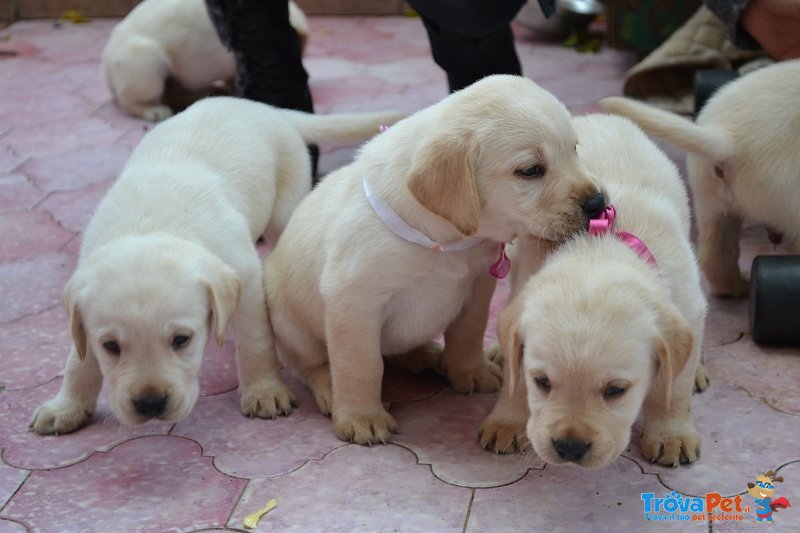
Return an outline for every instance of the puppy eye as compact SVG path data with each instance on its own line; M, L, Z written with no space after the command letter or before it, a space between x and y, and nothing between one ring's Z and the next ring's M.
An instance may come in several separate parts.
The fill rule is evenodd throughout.
M550 392L551 385L548 376L536 376L533 380L539 389L544 392Z
M544 167L540 165L534 165L527 167L523 168L516 171L520 176L527 178L539 178L543 176L546 171Z
M178 350L185 347L190 343L191 337L187 335L176 335L172 340L171 345L173 350Z
M118 342L114 340L109 340L102 343L103 348L111 355L115 356L119 356L121 352L121 349Z
M604 393L604 397L611 399L617 398L621 396L628 390L624 387L614 385L610 385L605 388Z

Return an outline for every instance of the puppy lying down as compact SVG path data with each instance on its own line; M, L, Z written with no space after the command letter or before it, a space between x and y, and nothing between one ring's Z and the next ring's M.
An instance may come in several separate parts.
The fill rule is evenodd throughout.
M261 264L253 242L269 227L270 233L280 234L295 206L310 189L311 173L306 142L365 138L401 116L393 113L319 116L279 109L246 100L222 97L204 100L153 129L135 149L120 176L100 204L85 233L78 266L65 289L65 305L70 318L73 341L59 393L36 410L30 425L37 433L67 433L90 421L104 378L112 411L124 424L137 424L153 419L175 421L187 416L198 396L198 372L212 326L217 343L222 344L229 324L234 325L241 408L246 416L271 417L291 411L292 395L280 377L262 289Z
M481 425L481 444L502 454L531 446L548 463L573 463L590 468L603 468L621 454L630 441L631 428L641 410L643 417L642 452L645 458L668 466L697 460L701 444L691 416L691 397L701 353L706 305L700 285L698 269L689 236L690 221L687 195L674 164L635 126L625 119L603 115L591 115L574 119L581 161L597 176L617 213L608 207L603 220L593 221L592 235L580 234L545 257L552 244L519 239L519 264L512 283L512 302L499 318L498 335L505 359L505 382L495 408Z
M750 73L721 87L705 105L694 123L682 117L627 99L609 97L601 103L608 111L629 117L647 132L688 152L687 167L698 230L698 253L700 264L714 295L744 298L748 294L749 282L739 269L739 242L742 222L745 217L764 223L772 230L782 234L800 252L800 110L800 60L781 62Z
M133 116L157 122L172 116L173 111L164 100L171 96L184 100L194 98L209 90L214 82L233 80L236 65L234 56L221 42L209 16L204 0L143 0L113 30L102 54L102 66L107 84L117 104ZM308 23L305 15L295 3L289 1L289 21L305 43L308 33Z
M398 426L381 404L382 355L431 355L429 342L444 331L445 343L439 368L458 392L492 391L500 387L500 369L483 356L483 337L495 280L488 273L501 271L505 263L500 244L519 236L532 235L558 241L585 230L589 218L600 213L605 205L599 187L580 162L575 149L576 137L567 108L531 81L517 76L490 76L400 122L365 145L354 162L328 176L300 205L273 252L266 258L264 283L281 361L311 387L321 412L332 413L335 432L341 439L363 444L386 441Z

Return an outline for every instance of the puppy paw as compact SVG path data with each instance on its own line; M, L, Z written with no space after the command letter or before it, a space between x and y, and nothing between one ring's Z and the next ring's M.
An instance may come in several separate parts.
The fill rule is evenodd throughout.
M479 432L479 437L481 445L484 449L491 450L498 454L510 454L525 451L532 448L526 434L525 425L525 420L518 421L505 417L498 416L492 413L483 420Z
M155 122L159 122L170 118L173 114L172 110L168 107L163 105L158 105L145 110L142 113L142 117L147 120Z
M736 274L728 276L731 281L710 283L710 291L712 295L717 297L739 299L746 298L749 294L750 285L749 280L749 275L745 273Z
M46 435L53 434L57 435L70 433L87 424L94 415L94 408L88 408L79 402L60 399L56 397L42 404L35 412L29 424L29 428L37 434Z
M498 390L502 383L502 369L496 363L486 360L483 365L477 368L453 368L447 369L446 374L449 381L455 390L459 392L468 394L474 392L493 392Z
M486 349L485 354L486 359L496 364L502 368L504 364L504 355L498 341L495 341Z
M316 404L321 414L326 417L331 416L332 410L332 391L330 386L328 386L327 390L323 388L314 388L312 392L313 392Z
M696 461L700 455L701 439L692 422L675 424L655 424L650 427L646 427L643 433L641 444L641 451L645 459L663 466L676 467L680 464L687 464Z
M311 389L319 410L323 416L330 416L332 411L333 402L332 401L332 382L328 364L318 367L315 371L310 373L307 379L307 384Z
M240 403L242 413L247 417L270 418L274 419L278 416L289 415L296 402L292 392L282 381L276 381L259 383L240 388Z
M367 414L357 413L333 413L333 420L335 432L338 438L347 442L352 442L363 445L369 445L388 442L392 434L397 432L398 427L396 421L382 406L379 411Z
M697 392L701 392L705 391L708 387L710 383L710 377L703 364L698 364L695 375L695 381L694 390Z

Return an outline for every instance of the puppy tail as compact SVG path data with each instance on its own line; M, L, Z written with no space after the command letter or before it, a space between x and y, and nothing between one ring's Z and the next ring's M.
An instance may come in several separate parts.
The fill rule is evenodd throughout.
M408 115L394 111L385 111L365 113L351 113L319 115L290 110L283 110L288 121L294 125L306 143L315 143L329 141L355 142L369 139L380 131L381 126L390 126Z
M610 113L627 117L649 134L688 152L699 154L715 162L727 160L733 153L733 142L729 135L724 131L698 125L686 118L627 98L617 97L609 97L600 101L601 106Z

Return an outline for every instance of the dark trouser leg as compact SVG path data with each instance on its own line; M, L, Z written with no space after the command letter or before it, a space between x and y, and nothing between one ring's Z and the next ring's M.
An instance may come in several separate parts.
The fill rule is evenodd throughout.
M488 75L495 74L521 74L521 67L515 48L510 23L523 4L525 0L494 0L489 2L481 0L410 0L409 2L420 15L427 31L434 60L447 74L450 91L458 90Z
M289 22L288 0L206 0L208 11L222 41L235 55L237 65L235 85L238 96L266 103L278 107L313 112L313 105L308 83L308 75L302 64L301 39ZM318 149L315 145L310 147L314 177L316 173Z

